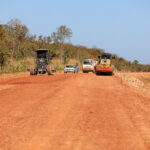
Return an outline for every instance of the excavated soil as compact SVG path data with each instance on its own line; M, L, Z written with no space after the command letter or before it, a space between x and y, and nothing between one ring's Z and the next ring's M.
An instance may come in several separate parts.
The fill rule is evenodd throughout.
M150 97L145 97L143 93L138 90L134 87L128 85L122 82L122 79L117 76L97 76L94 74L91 73L87 74L57 74L53 76L44 75L32 76L26 75L13 78L8 78L4 80L0 80L0 140L0 150L150 150Z

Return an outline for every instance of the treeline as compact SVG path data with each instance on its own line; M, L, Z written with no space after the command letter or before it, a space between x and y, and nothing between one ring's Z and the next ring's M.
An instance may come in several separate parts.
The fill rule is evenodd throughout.
M148 65L138 64L140 63L136 60L135 60L132 62L128 61L121 57L116 57L115 61L114 59L113 62L113 63L115 67L117 70L117 71L126 72L149 72L150 70L150 65Z
M74 59L80 62L82 62L83 59L88 58L97 58L97 56L102 54L105 51L103 49L95 48L87 48L83 46L75 46L70 43L70 39L73 35L71 29L65 26L61 26L57 28L55 32L48 36L44 36L40 35L39 36L33 35L31 35L27 26L21 23L21 21L17 19L11 19L7 24L1 25L0 26L0 72L6 72L25 71L30 63L28 58L33 58L35 49L42 49L42 48L51 50L50 51L51 59L59 59L61 63L65 64L69 62L70 59ZM124 59L117 56L116 55L116 59L113 62L115 66L118 71L150 71L150 65L144 65L138 64L138 61L130 62ZM16 65L16 62L19 62L19 65Z

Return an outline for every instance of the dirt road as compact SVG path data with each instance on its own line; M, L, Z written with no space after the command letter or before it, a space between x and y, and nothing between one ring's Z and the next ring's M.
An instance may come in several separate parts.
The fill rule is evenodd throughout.
M116 76L96 76L93 74L59 74L54 76L41 75L35 76L26 76L3 81L0 82L0 146L0 150L150 150L150 100L137 90L125 84Z

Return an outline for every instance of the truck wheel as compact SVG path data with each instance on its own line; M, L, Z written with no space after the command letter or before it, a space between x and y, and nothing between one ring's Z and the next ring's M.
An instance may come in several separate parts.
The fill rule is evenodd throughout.
M47 66L47 71L48 75L52 75L56 74L56 69L55 71L54 65L51 64Z
M100 75L100 72L96 71L96 73L95 71L96 75Z
M113 72L112 72L108 74L111 76L113 76Z
M47 71L48 75L49 75L53 74L51 73L51 69L48 69Z
M52 75L56 74L56 71L55 70L51 70L50 67L48 70L47 68L47 73L48 75Z
M30 75L34 75L34 71L31 71L30 69Z
M34 67L30 67L30 75L36 75L37 74Z

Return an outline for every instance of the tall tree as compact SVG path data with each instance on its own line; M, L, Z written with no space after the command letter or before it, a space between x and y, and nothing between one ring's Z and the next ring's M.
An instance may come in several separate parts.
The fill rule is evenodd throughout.
M12 62L14 57L18 57L18 54L23 54L26 49L25 46L25 44L24 44L27 39L28 39L29 35L29 31L26 25L23 25L19 19L13 19L9 21L5 27L6 31L7 31L7 35L9 38L8 37L10 47L9 48L11 52L11 60Z
M51 35L51 38L52 40L55 44L59 42L57 33L55 32L54 31Z
M72 32L70 28L68 28L64 25L63 25L58 28L57 29L57 36L60 43L64 43L65 41L66 40L71 38L73 33Z
M8 52L7 43L5 30L4 30L2 25L0 25L0 66L2 70L3 68L8 55Z
M53 32L52 34L52 38L54 42L55 43L59 43L60 47L60 58L62 62L62 57L64 57L63 54L63 46L66 40L70 40L70 38L71 38L73 33L72 33L71 29L67 27L64 25L60 26L58 29L57 27L57 32Z

